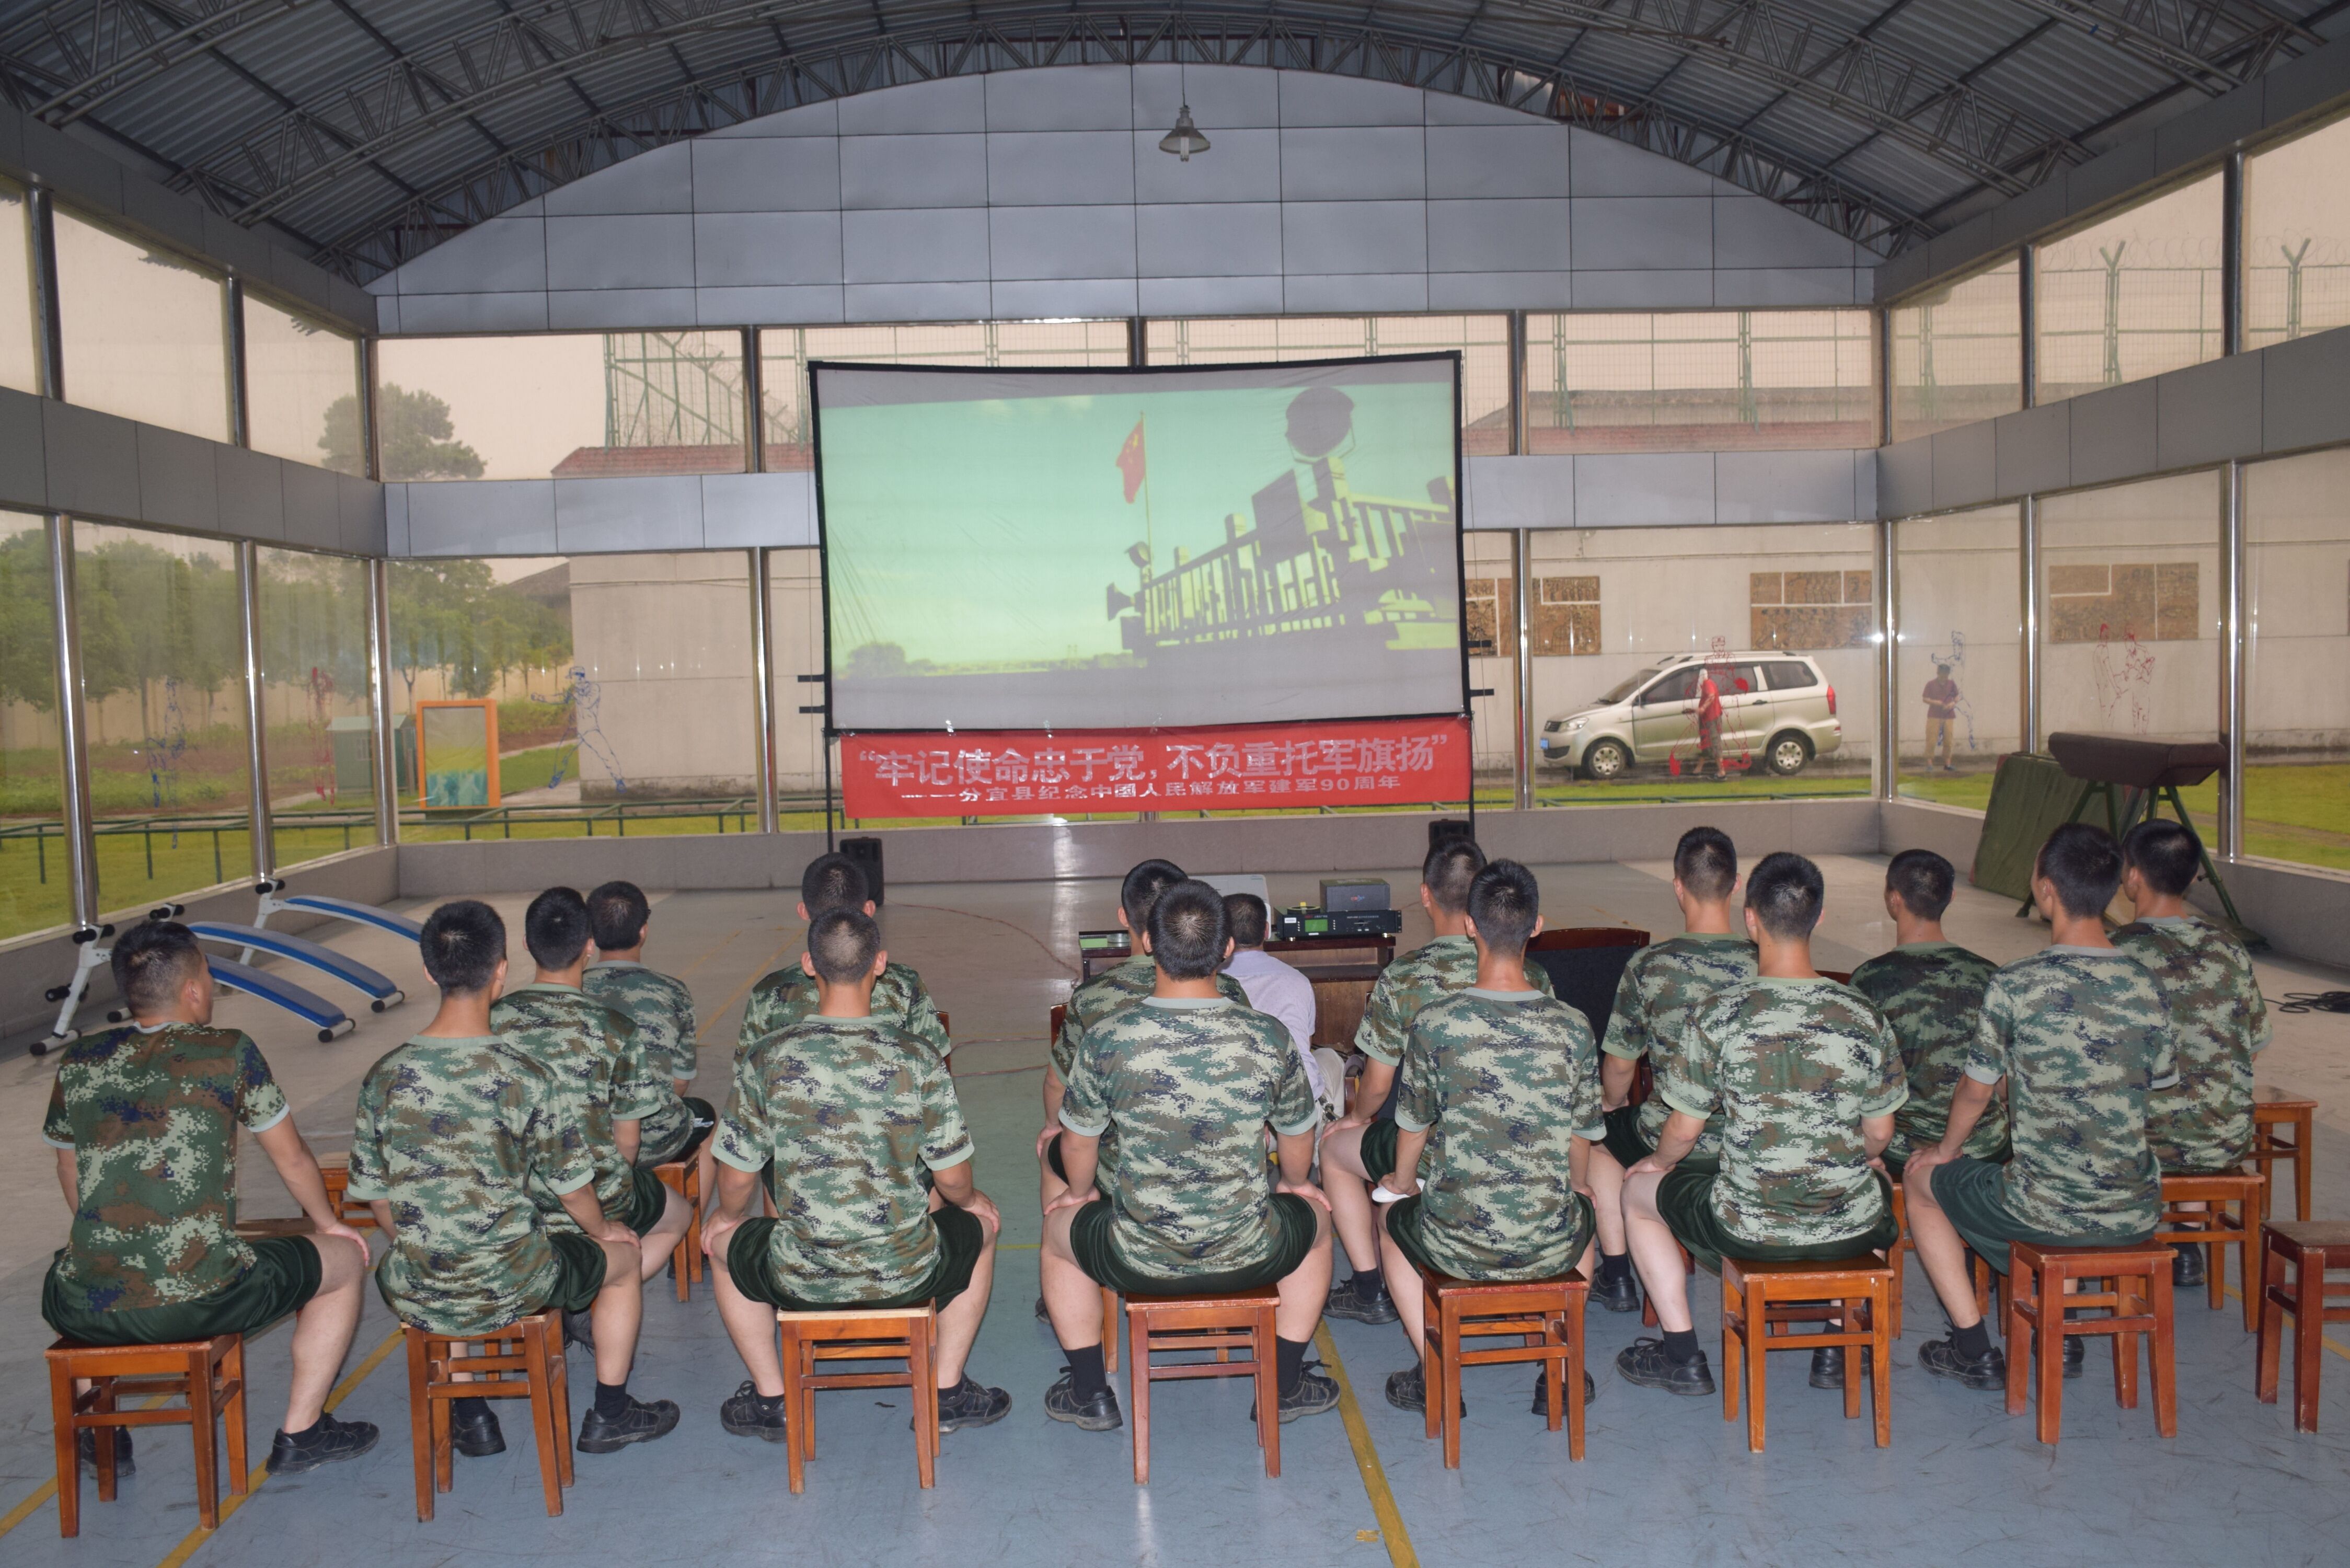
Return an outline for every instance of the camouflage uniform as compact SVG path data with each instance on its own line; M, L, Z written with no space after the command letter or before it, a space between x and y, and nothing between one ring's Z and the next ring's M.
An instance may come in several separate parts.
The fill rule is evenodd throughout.
M940 1245L920 1171L948 1168L971 1159L972 1150L953 1084L942 1062L910 1033L878 1017L855 1019L812 1016L756 1044L737 1061L732 1098L715 1133L714 1157L737 1170L755 1173L774 1162L779 1220L764 1231L766 1275L797 1299L814 1304L858 1304L900 1295L930 1280L940 1261ZM743 1271L730 1249L730 1268Z
M1498 992L1472 987L1424 1006L1413 1018L1400 1074L1395 1124L1404 1132L1430 1131L1419 1174L1423 1189L1410 1215L1390 1214L1390 1224L1408 1225L1430 1264L1456 1278L1493 1281L1544 1278L1563 1273L1579 1259L1592 1233L1590 1209L1570 1186L1569 1146L1575 1136L1596 1144L1602 1137L1596 1045L1581 1011L1534 992Z
M2146 1132L2149 1096L2178 1081L2168 1006L2150 972L2132 956L2114 950L2059 945L2001 968L1987 991L1979 1033L1965 1069L1968 1076L1990 1085L2006 1079L2012 1154L2000 1184L2001 1197L2016 1222L2043 1235L2095 1244L2138 1242L2152 1232L2159 1216L2159 1171Z
M794 961L760 978L746 1002L734 1051L737 1062L757 1041L816 1014L818 1004L816 981ZM917 971L895 961L889 962L874 986L869 1003L870 1016L916 1037L942 1061L951 1049L947 1031Z
M1898 1037L1911 1096L1897 1114L1894 1136L1884 1155L1888 1166L1898 1168L1918 1149L1938 1146L1947 1130L1950 1110L1978 1031L1984 993L1998 965L1952 942L1907 944L1867 961L1853 972L1851 984L1878 1006ZM2008 1144L2005 1104L1994 1097L1966 1140L1962 1153L1980 1158L1998 1159Z
M639 1164L654 1166L671 1158L691 1138L695 1115L674 1087L677 1080L692 1080L698 1069L696 1014L691 992L683 981L635 962L608 961L588 968L582 981L585 992L622 1013L634 1023L648 1071L660 1089L660 1107L641 1118Z
M1124 961L1075 987L1066 1005L1062 1033L1050 1048L1052 1069L1064 1085L1070 1082L1073 1064L1088 1031L1112 1012L1154 993L1158 966L1149 955L1139 955ZM1217 976L1219 994L1244 1008L1249 1005L1247 995L1238 980L1221 971Z
M1868 1162L1862 1120L1894 1114L1908 1096L1898 1046L1882 1015L1864 997L1834 981L1759 978L1721 991L1696 1013L1686 1048L1668 1060L1657 1086L1672 1111L1722 1119L1721 1170L1710 1192L1712 1215L1734 1240L1773 1247L1806 1247L1844 1241L1864 1234L1889 1218L1883 1184Z
M557 1196L589 1185L597 1173L578 1124L565 1116L567 1098L550 1069L493 1036L474 1039L414 1038L390 1052L370 1069L359 1090L347 1196L357 1201L386 1200L393 1211L395 1237L377 1272L385 1300L403 1323L453 1335L487 1333L545 1308L559 1277L559 1260L531 1194L534 1188Z
M1650 944L1633 954L1620 979L1602 1050L1607 1056L1634 1061L1648 1056L1656 1082L1681 1067L1696 1013L1714 995L1757 976L1757 949L1749 940L1726 934L1682 933ZM1638 1110L1637 1131L1651 1151L1659 1144L1670 1107L1654 1092ZM1713 1116L1685 1161L1711 1162L1721 1157L1723 1120Z
M2269 1044L2272 1028L2249 955L2232 934L2193 916L2138 920L2115 933L2112 941L2152 971L2170 1012L2179 1081L2176 1088L2156 1094L2148 1103L2147 1137L2162 1170L2170 1174L2232 1171L2247 1158L2252 1140L2253 1056Z
M1115 1252L1130 1269L1167 1280L1236 1272L1273 1257L1282 1241L1264 1174L1264 1127L1286 1137L1313 1131L1319 1116L1302 1063L1279 1021L1222 998L1150 998L1111 1012L1092 1026L1086 1053L1076 1058L1060 1113L1064 1126L1081 1136L1100 1137L1114 1126L1118 1131L1118 1178L1110 1199L1109 1234Z
M615 1009L569 986L538 983L506 992L493 1007L490 1022L511 1048L549 1070L563 1097L562 1116L577 1125L595 1166L597 1196L608 1220L627 1220L634 1189L634 1168L620 1158L614 1138L614 1120L642 1119L660 1108L667 1084L657 1083L631 1021ZM555 1191L535 1174L532 1194L550 1225L576 1230Z
M106 1313L183 1305L213 1297L233 1285L255 1261L255 1252L236 1233L236 1127L263 1133L286 1119L290 1107L255 1042L237 1030L173 1023L151 1033L128 1024L75 1043L60 1060L42 1129L47 1144L75 1150L78 1197L66 1249L57 1255L52 1285L75 1311Z

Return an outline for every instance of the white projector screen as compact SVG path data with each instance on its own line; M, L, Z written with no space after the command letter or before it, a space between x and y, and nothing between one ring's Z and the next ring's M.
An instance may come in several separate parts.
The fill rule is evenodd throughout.
M1457 356L1447 354L1271 366L1107 371L1002 371L827 364L812 366L833 722L841 731L1038 730L1234 724L1462 712Z

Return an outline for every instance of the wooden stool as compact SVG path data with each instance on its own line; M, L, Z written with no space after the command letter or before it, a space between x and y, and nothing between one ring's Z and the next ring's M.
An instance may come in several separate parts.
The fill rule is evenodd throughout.
M347 1195L348 1178L348 1154L330 1154L316 1156L329 1202L341 1222L354 1229L375 1230L376 1222L371 1204L350 1200Z
M1585 1430L1585 1320L1589 1283L1577 1274L1518 1282L1478 1282L1431 1273L1423 1275L1427 1437L1442 1437L1444 1467L1461 1468L1461 1369L1471 1366L1534 1362L1545 1367L1548 1430L1558 1431L1564 1405L1571 1462L1583 1459ZM1463 1349L1463 1337L1516 1336L1519 1345L1480 1350Z
M1746 1401L1750 1452L1764 1449L1767 1352L1843 1346L1866 1350L1872 1391L1876 1446L1890 1446L1890 1262L1871 1251L1848 1259L1773 1262L1723 1258L1721 1268L1724 1419L1736 1420L1740 1409L1742 1365L1747 1380ZM1861 1415L1860 1357L1847 1356L1844 1389L1845 1415L1853 1419ZM1822 1334L1792 1334L1786 1326L1797 1323L1833 1323L1841 1316L1842 1325Z
M2168 1175L2160 1180L2164 1211L2154 1241L2170 1245L2195 1244L2206 1248L2209 1304L2215 1312L2222 1307L2225 1287L2225 1248L2233 1244L2238 1250L2246 1332L2255 1332L2259 1320L2260 1284L2254 1260L2262 1226L2259 1216L2267 1213L2266 1177L2255 1174ZM2184 1210L2178 1206L2191 1201L2207 1205L2202 1210ZM2227 1206L2233 1204L2232 1225Z
M2282 1160L2293 1165L2296 1219L2306 1222L2311 1217L2312 1168L2309 1154L2317 1103L2314 1099L2289 1096L2275 1088L2257 1088L2252 1107L2254 1139L2249 1160L2273 1185L2273 1165ZM2264 1191L2262 1218L2265 1220L2270 1213L2268 1194ZM2293 1136L2289 1139L2277 1136L2282 1128L2291 1128Z
M61 1537L78 1536L79 1521L78 1433L94 1431L99 1501L114 1501L118 1482L112 1433L117 1428L182 1423L192 1429L199 1519L204 1530L218 1528L219 1479L213 1430L215 1416L225 1425L230 1490L240 1497L247 1491L246 1434L242 1334L226 1334L205 1340L101 1347L58 1338L47 1351L50 1376ZM184 1407L121 1409L122 1400L150 1397L184 1397ZM75 1382L88 1379L91 1388L77 1395Z
M1156 1381L1239 1376L1255 1377L1256 1436L1268 1478L1280 1476L1277 1370L1275 1357L1275 1289L1266 1287L1223 1296L1127 1295L1126 1305L1135 1482L1145 1485L1149 1480L1149 1385ZM1151 1352L1213 1350L1215 1360L1206 1363L1153 1364ZM1253 1358L1247 1362L1232 1361L1230 1352L1248 1347Z
M1101 1289L1102 1314L1101 1343L1105 1356L1105 1371L1115 1374L1119 1366L1118 1322L1118 1293L1104 1285Z
M688 1227L672 1249L671 1270L675 1279L676 1299L681 1303L690 1300L690 1285L705 1278L706 1262L702 1247L702 1197L698 1157L669 1161L651 1168L656 1177L691 1207ZM709 1136L715 1137L714 1127Z
M2350 1223L2278 1221L2266 1227L2262 1237L2261 1304L2255 1394L2262 1403L2277 1402L2283 1315L2293 1315L2294 1425L2298 1431L2317 1432L2325 1323L2350 1322L2350 1304L2333 1305L2333 1298L2350 1298L2350 1282L2328 1282L2328 1270L2350 1270ZM2285 1282L2286 1264L2293 1265L2293 1283Z
M2013 1241L2005 1313L2006 1406L2009 1415L2022 1415L2033 1397L2026 1378L2036 1370L2039 1441L2054 1446L2061 1436L2063 1339L2067 1336L2112 1335L2117 1403L2126 1409L2137 1407L2137 1337L2150 1334L2149 1356L2158 1431L2167 1438L2177 1435L2170 1249L2158 1244L2115 1248L2056 1248ZM2067 1280L2102 1280L2106 1290L2068 1294L2062 1288ZM2114 1315L2099 1318L2068 1319L2065 1308L2110 1308Z
M937 1387L934 1367L938 1339L936 1307L927 1303L918 1306L809 1312L777 1311L782 1366L785 1385L789 1490L796 1495L804 1490L804 1464L815 1457L814 1393L828 1389L905 1387L911 1397L919 1486L932 1489L939 1442ZM907 1364L904 1372L816 1373L820 1361L901 1360Z
M562 1490L574 1482L568 1397L561 1311L550 1310L521 1318L506 1327L478 1335L445 1335L411 1325L405 1330L418 1519L423 1523L434 1519L434 1495L452 1488L452 1443L450 1402L461 1398L526 1398L530 1406L547 1515L563 1513ZM463 1354L463 1346L476 1346L477 1354Z

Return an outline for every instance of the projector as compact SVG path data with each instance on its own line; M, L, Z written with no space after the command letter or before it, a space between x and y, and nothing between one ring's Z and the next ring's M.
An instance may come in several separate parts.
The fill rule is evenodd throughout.
M1368 937L1391 936L1400 931L1401 913L1386 909L1331 910L1307 906L1281 910L1275 918L1275 940L1287 940L1308 937Z

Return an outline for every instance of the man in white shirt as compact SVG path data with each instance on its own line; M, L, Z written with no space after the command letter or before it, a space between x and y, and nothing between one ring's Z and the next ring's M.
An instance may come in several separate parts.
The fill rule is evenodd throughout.
M1269 914L1264 901L1252 894L1227 894L1224 903L1234 950L1224 970L1242 985L1253 1008L1283 1023L1301 1058L1316 1100L1335 1117L1340 1111L1334 1106L1329 1081L1311 1045L1317 1014L1312 982L1299 970L1263 951L1269 929Z

